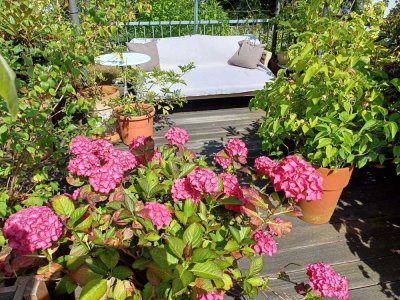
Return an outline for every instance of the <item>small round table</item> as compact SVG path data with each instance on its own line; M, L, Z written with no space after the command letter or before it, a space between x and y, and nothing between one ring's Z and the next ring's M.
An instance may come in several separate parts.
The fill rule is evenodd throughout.
M124 78L124 96L128 95L127 81L126 76L126 66L132 66L142 64L150 61L151 60L150 56L145 54L140 53L128 52L123 53L111 53L100 55L95 58L95 63L106 66L114 66L125 67Z

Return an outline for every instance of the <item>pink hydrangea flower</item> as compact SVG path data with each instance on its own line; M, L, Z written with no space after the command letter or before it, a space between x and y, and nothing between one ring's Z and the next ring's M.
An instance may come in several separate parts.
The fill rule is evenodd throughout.
M139 137L135 137L132 141L132 142L129 147L134 150L138 150L139 148L145 144L146 137L144 136L137 136Z
M93 172L89 178L89 182L96 192L107 193L116 188L123 179L123 170L119 164L109 163L97 169Z
M170 128L165 135L165 137L171 145L183 145L187 143L189 138L187 131L181 128L176 127L174 128Z
M78 187L80 188L75 189L73 193L71 198L73 199L71 200L77 200L79 198L80 194L81 191L83 187Z
M246 163L248 151L246 146L244 142L240 139L236 138L231 138L227 143L225 148L229 155L234 158L237 158L240 163Z
M328 264L320 262L322 263L317 263L309 264L306 268L308 276L310 280L309 284L316 294L322 297L332 297L336 296L338 299L344 300L348 299L348 282L346 277L340 275Z
M240 189L239 183L237 177L231 174L227 173L222 173L221 172L220 177L223 183L223 193L229 196L238 196L241 190Z
M139 163L135 155L127 151L115 150L112 144L104 140L96 140L92 141L84 137L78 137L73 139L70 148L71 153L76 155L75 157L70 159L68 166L69 171L79 176L84 176L89 177L89 183L91 184L95 191L100 192L107 193L119 185L123 178L124 172L136 167Z
M187 178L183 178L181 179L176 179L171 189L171 194L174 201L175 202L182 200L191 199L195 204L199 203L201 199L201 195L200 192L194 189Z
M49 207L43 206L31 206L31 207L23 209L9 217L5 222L3 230L4 235L8 240L8 245L22 255L32 254L36 250L44 250L52 246L53 242L58 240L62 232L62 224L59 219Z
M138 162L135 156L131 152L125 151L115 150L113 149L109 154L108 159L107 157L108 162L111 162L115 164L119 164L124 172L134 168L138 165Z
M192 187L196 190L200 192L212 193L216 193L218 191L219 187L219 183L217 175L211 170L206 168L197 167L189 173L187 177Z
M254 233L252 237L256 242L257 243L250 246L250 247L256 251L256 253L258 253L264 255L268 254L270 256L274 255L277 251L277 245L275 241L272 236L268 233L260 229Z
M205 294L201 294L197 295L196 300L223 300L223 296L218 294L215 292L209 292Z
M83 136L75 136L71 141L69 149L69 152L74 155L86 154L91 152L92 151L91 144L92 141L88 138Z
M271 176L271 173L272 175L274 169L280 164L276 162L265 156L261 156L257 158L256 157L254 164L255 168L257 173L264 175Z
M306 200L317 200L322 198L322 182L323 180L321 174L305 161L297 156L292 155L285 158L273 171L271 175L271 178L274 184L274 189L277 191L284 191L287 198L293 198L297 201Z
M117 150L114 150L114 146L109 142L105 140L99 139L91 142L92 153L96 155L99 159L106 161L108 158L111 152Z
M68 170L72 173L74 173L79 176L91 176L95 169L99 168L101 165L99 158L95 155L91 153L83 153L73 158L70 159L68 165Z
M156 162L159 165L161 163L162 155L158 150L155 150L153 155L152 160Z
M226 157L220 153L218 153L214 155L214 160L224 169L228 168L232 162L232 158L228 157Z
M145 218L150 218L152 222L159 231L164 225L167 226L170 224L171 220L171 213L165 206L165 205L157 203L158 202L147 202L144 207L139 213L139 215Z

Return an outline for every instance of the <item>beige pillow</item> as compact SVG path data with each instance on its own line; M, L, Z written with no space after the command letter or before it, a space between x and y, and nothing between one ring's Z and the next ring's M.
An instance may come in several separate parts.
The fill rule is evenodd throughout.
M152 71L154 67L160 67L160 62L159 55L157 47L157 42L155 41L151 41L153 42L143 43L127 43L128 50L131 52L140 53L144 54L149 55L151 59L149 62L142 64L139 65L139 67L146 71Z
M248 40L244 40L239 42L240 47L232 57L228 61L229 64L241 67L252 69L256 68L259 63L265 47L265 45L261 44L256 45L253 41Z

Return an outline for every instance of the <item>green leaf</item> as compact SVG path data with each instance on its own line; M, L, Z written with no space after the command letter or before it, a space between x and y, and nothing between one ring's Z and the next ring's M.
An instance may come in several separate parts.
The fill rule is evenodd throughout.
M83 287L79 300L99 300L104 296L107 291L107 280L103 279L96 279L89 282Z
M113 269L112 274L115 277L119 279L125 279L133 275L133 272L129 267L125 266L118 266Z
M122 280L117 280L113 290L113 299L116 300L125 300L126 298L126 292L124 284Z
M240 243L242 239L240 234L239 230L232 226L229 226L229 229L232 235L237 242Z
M313 76L318 72L318 65L315 64L313 65L312 66L308 68L306 72L303 80L303 84L304 84L310 81Z
M178 174L178 178L180 178L184 177L190 173L196 166L196 164L192 163L188 163L181 166L179 176Z
M327 147L326 146L331 144L332 143L332 139L328 138L321 138L319 141L317 148L318 149L323 147Z
M94 272L101 275L106 275L108 274L108 270L106 265L103 264L100 260L91 258L90 257L85 260L85 261L89 268Z
M202 262L208 260L212 260L212 259L217 257L216 253L212 250L207 248L198 248L193 251L191 259L192 262Z
M150 254L155 263L160 267L163 268L167 269L172 267L178 263L180 261L176 257L163 248L155 248L150 250Z
M117 250L113 248L109 247L107 247L102 250L99 255L100 260L110 269L112 269L118 264L119 258L119 254Z
M166 239L167 241L167 246L170 251L178 258L181 258L183 254L183 251L186 245L185 245L184 241L179 238L171 236Z
M249 270L245 273L247 273L247 277L252 277L255 275L257 275L262 271L263 267L263 257L261 256L259 256L252 259L251 258Z
M6 102L9 111L13 119L15 120L17 116L18 110L18 97L15 82L15 78L16 78L15 74L1 55L0 56L0 95Z
M222 278L223 274L221 270L218 266L218 265L211 261L206 261L208 262L200 263L196 263L191 270L196 276L207 279L215 279L217 280Z
M400 92L400 78L395 78L391 80L390 83L391 83L396 87L399 92Z
M73 201L68 198L68 197L60 195L55 197L52 203L52 206L55 212L59 215L65 215L69 217L74 211L75 210Z
M234 240L229 240L224 248L224 250L229 251L227 252L231 252L236 251L240 249L240 246L238 242Z
M262 278L257 276L258 277L254 277L246 279L246 280L251 286L255 287L259 287L263 285L264 284L264 280Z
M199 247L201 244L204 231L201 225L197 223L193 223L186 229L183 235L183 240L185 244L191 243L193 248L193 249Z
M69 222L71 222L71 226L72 225L82 217L86 212L89 206L87 205L85 206L79 207L72 212L74 213L71 214Z
M188 200L185 201L184 206L184 213L187 218L190 218L196 210L196 205L193 201L188 199Z

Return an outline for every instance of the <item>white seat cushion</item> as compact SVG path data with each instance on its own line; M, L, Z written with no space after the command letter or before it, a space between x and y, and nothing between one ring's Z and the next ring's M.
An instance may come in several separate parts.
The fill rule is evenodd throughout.
M261 68L253 69L246 69L226 64L224 65L202 66L198 66L187 73L182 78L186 83L186 85L179 84L172 86L171 90L180 91L181 94L186 97L220 95L226 95L240 93L253 92L262 89L266 83L274 78L274 76L270 70ZM159 88L155 85L152 89L154 92L159 93ZM176 70L175 67L170 69Z

